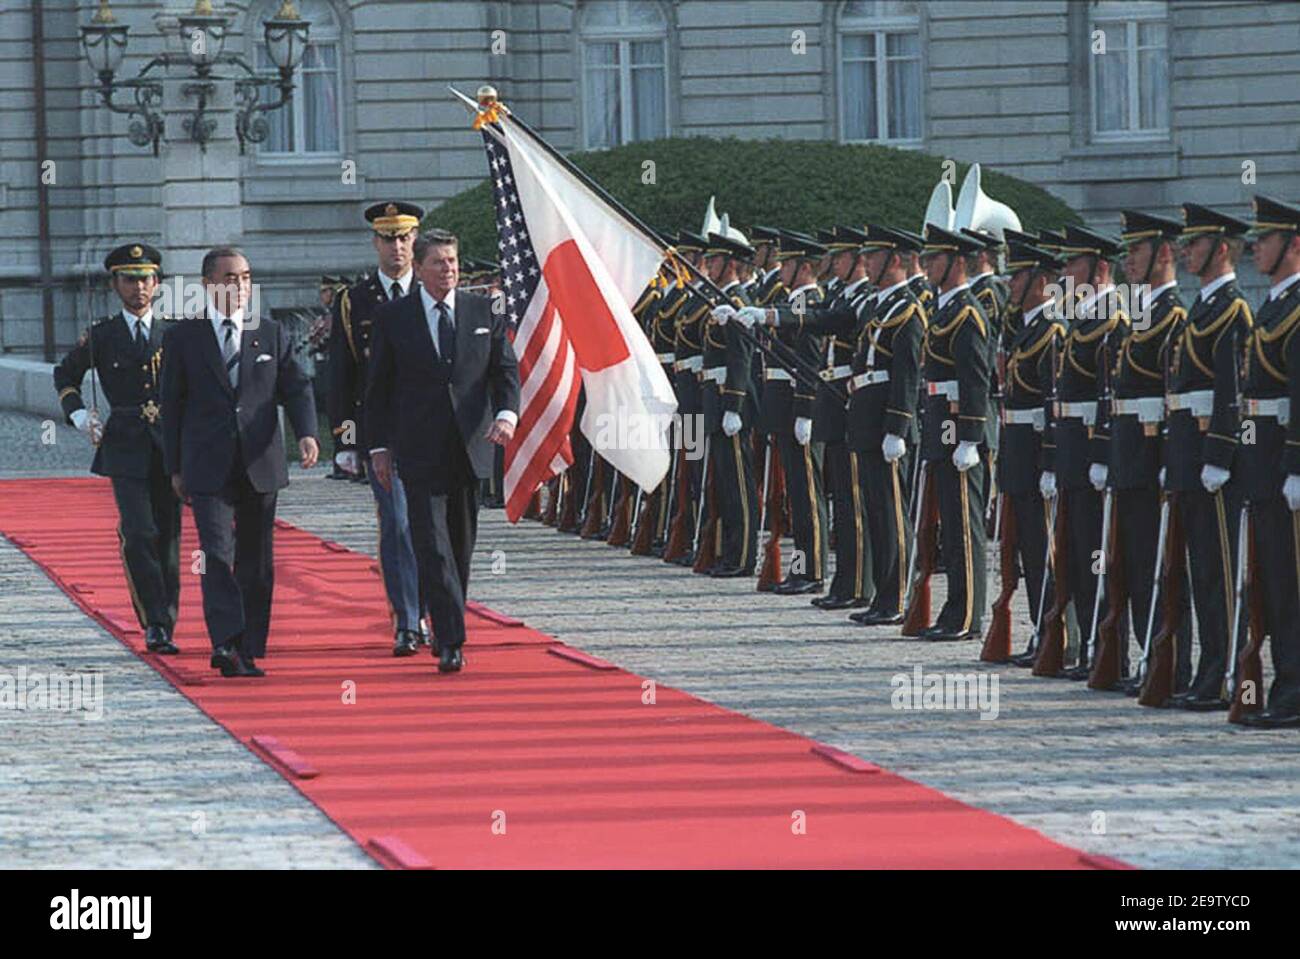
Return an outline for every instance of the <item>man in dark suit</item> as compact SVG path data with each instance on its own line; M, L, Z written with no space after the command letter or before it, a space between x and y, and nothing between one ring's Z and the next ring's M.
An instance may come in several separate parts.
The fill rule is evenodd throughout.
M298 439L302 468L312 468L319 454L311 383L293 358L287 332L275 321L247 316L252 288L251 269L241 250L222 246L206 254L202 268L206 294L206 315L181 322L166 333L162 376L164 461L177 495L190 501L202 551L202 590L204 614L213 649L211 664L225 676L262 676L254 660L265 655L273 591L272 539L277 493L289 482L277 406L283 404Z
M159 285L162 258L158 250L144 243L128 243L111 251L105 261L114 291L122 301L122 310L94 324L54 370L54 384L67 420L87 434L96 447L91 472L110 477L120 519L118 532L129 591L150 652L168 655L180 652L171 640L179 601L180 506L163 465L158 382L163 334L173 321L153 313L152 302ZM96 378L111 409L107 425L101 426L95 409L86 409L80 390L86 372Z
M394 460L407 493L411 531L424 592L428 600L441 672L455 672L463 667L464 608L477 525L479 481L491 475L494 443L504 445L514 436L520 392L518 370L503 311L493 310L490 298L455 291L459 276L458 241L453 235L439 231L416 238L414 253L419 293L381 307L372 329L370 368L364 410L372 467L381 486L391 488Z

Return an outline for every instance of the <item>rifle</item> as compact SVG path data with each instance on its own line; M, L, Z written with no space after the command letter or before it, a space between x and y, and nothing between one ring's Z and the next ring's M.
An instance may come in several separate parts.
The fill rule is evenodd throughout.
M1231 635L1229 643L1229 675L1237 681L1226 685L1232 700L1228 716L1229 722L1240 723L1245 714L1262 709L1263 689L1261 650L1265 634L1262 603L1257 583L1254 579L1256 567L1255 542L1248 506L1244 506L1241 512L1239 536L1239 554L1237 574L1237 586ZM1248 610L1249 639L1238 657L1236 651L1237 639L1240 634L1243 609Z
M1156 571L1162 585L1161 603L1163 614L1160 630L1150 640L1145 655L1147 668L1139 693L1138 701L1141 705L1161 707L1165 705L1173 691L1176 662L1176 633L1180 624L1185 585L1185 541L1180 513L1175 507L1176 493L1166 493L1166 505L1162 509L1162 519L1168 511L1167 528L1163 567ZM1152 605L1154 611L1155 598L1153 594Z
M690 470L689 463L686 459L687 451L684 444L678 451L679 465L677 472L677 483L675 487L676 509L671 515L671 523L663 556L664 562L675 562L688 555L688 529L690 502Z
M1000 563L1001 591L992 608L992 617L979 658L982 662L1005 663L1011 659L1011 601L1018 584L1018 577L1016 565L1017 531L1014 509L1010 508L1009 494L1003 493L999 498L998 513L1000 520Z
M671 471L655 490L647 495L639 487L633 509L634 525L631 537L630 555L650 555L653 547L654 535L658 525L658 513L661 491L672 483Z
M760 519L760 531L770 524L764 546L764 556L758 579L757 591L770 591L781 579L782 562L780 541L786 530L783 502L785 495L785 484L783 470L779 457L773 458L774 443L770 437L765 450L763 515Z
M1065 614L1071 600L1068 553L1069 539L1069 505L1067 492L1062 490L1057 493L1054 529L1050 532L1054 542L1052 549L1055 561L1053 573L1053 604L1044 617L1040 617L1038 633L1040 640L1031 675L1042 677L1059 677L1063 671L1066 643Z
M549 481L546 485L549 493L547 506L542 516L541 521L543 525L554 527L557 523L560 492L563 482L563 473Z
M1119 541L1118 516L1110 516L1110 498L1112 490L1108 489L1106 503L1103 509L1104 517L1109 517L1109 524L1103 519L1104 555L1103 579L1099 580L1098 593L1106 580L1105 571L1109 571L1106 617L1097 624L1098 610L1094 609L1094 631L1097 638L1089 662L1091 667L1087 682L1089 689L1113 690L1120 681L1122 644L1127 642L1127 634L1121 641L1118 629L1130 599L1130 590Z
M635 513L632 493L633 483L619 473L616 481L621 491L620 495L614 499L613 512L608 535L606 541L607 545L619 547L627 546L631 539L631 523ZM641 491L638 489L638 503Z
M922 462L918 476L919 494L914 505L913 552L909 558L908 591L901 634L906 637L917 636L929 626L931 617L931 597L930 580L933 573L937 541L936 532L939 521L939 510L937 489L928 473L927 464Z
M556 528L558 532L570 533L577 532L580 526L580 520L578 508L578 499L573 480L574 467L571 466L561 477L561 487L562 491L558 522Z
M1054 543L1057 503L1054 499L1050 507L1050 514L1045 537L1046 541L1043 564L1043 573L1039 599L1028 651L1035 654L1041 645L1041 627L1044 621L1049 580L1054 576L1055 561L1053 548Z
M578 534L585 539L599 538L601 527L605 518L607 502L605 487L606 462L593 447L591 453L593 466L590 471L591 475L588 483L583 522Z
M718 508L716 498L716 475L710 470L711 448L711 437L706 436L705 447L705 460L701 477L700 503L696 518L695 534L693 544L694 560L693 571L697 573L707 573L717 560ZM702 522L706 511L709 517L707 523Z

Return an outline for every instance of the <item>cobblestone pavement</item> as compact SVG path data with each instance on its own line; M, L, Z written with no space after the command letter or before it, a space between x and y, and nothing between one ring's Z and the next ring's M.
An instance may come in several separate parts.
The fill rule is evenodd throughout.
M1294 734L1249 732L1228 726L1221 715L1145 710L1126 697L1090 692L1077 682L1032 679L1024 670L979 665L977 644L930 644L895 639L896 631L853 627L842 614L821 613L801 598L755 593L753 580L716 581L528 522L510 528L500 510L482 512L472 598L527 620L529 625L659 682L844 749L982 808L997 812L1071 845L1149 867L1288 867L1300 863L1300 751ZM0 788L14 775L22 789L0 789L0 864L174 865L368 865L370 861L296 792L88 619L13 548L0 543L0 667L14 650L35 663L54 629L62 639L51 661L70 662L70 646L132 693L114 702L111 722L25 732L0 742ZM280 516L316 533L374 554L374 509L368 489L292 469L292 485L281 495ZM894 677L911 677L916 666L930 672L997 676L997 717L982 721L974 711L893 709ZM0 455L0 473L85 471L86 447L64 446L62 429L52 450L28 443L22 460ZM191 829L192 813L217 807L203 842L175 844L176 831ZM0 450L26 437L30 425L0 413ZM1016 612L1016 648L1024 646L1027 615L1022 589ZM165 754L141 757L138 742L162 738ZM14 774L5 752L11 748L22 770ZM942 577L936 579L935 610L943 600ZM83 783L85 801L66 787ZM230 815L246 807L252 819Z

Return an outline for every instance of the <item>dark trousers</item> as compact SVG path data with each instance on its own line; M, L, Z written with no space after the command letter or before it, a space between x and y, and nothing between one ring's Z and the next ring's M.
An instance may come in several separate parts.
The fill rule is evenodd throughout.
M1292 513L1281 495L1251 505L1251 518L1256 551L1251 578L1261 594L1265 630L1270 637L1271 657L1275 675L1266 704L1270 711L1278 713L1300 713L1300 513Z
M1196 623L1200 650L1191 692L1198 698L1228 698L1225 681L1229 645L1228 641L1235 604L1235 573L1240 522L1240 498L1231 484L1213 495L1201 490L1178 493L1176 502L1182 518L1191 573L1191 595L1196 615ZM1243 614L1243 634L1246 619Z
M1090 486L1063 490L1068 510L1068 555L1066 559L1068 569L1070 593L1073 603L1080 636L1080 665L1087 664L1087 642L1090 635L1098 581L1099 560L1102 538L1103 495Z
M822 478L823 444L814 442L804 445L798 443L790 429L777 433L777 444L786 481L795 551L791 560L790 575L815 580L824 580L827 563L827 513Z
M947 579L947 597L936 623L951 632L979 632L986 600L986 569L984 511L984 459L964 472L957 471L949 456L930 464L930 471L936 484L943 535L941 544Z
M111 482L119 515L119 539L125 574L136 615L142 627L161 626L170 634L175 625L180 591L179 556L181 504L175 495L163 466L161 452L155 449L148 478L113 477Z
M874 592L871 608L890 615L901 615L904 611L912 533L910 521L910 456L888 464L877 449L851 453L850 467L857 473L858 501L866 516L867 544L863 561L864 583L869 577L871 585L866 587L867 592Z
M867 531L859 453L851 452L845 442L827 442L824 451L825 465L830 481L833 510L832 520L835 542L836 570L828 592L834 596L865 599L870 597L872 553Z
M260 493L254 489L241 467L220 493L191 495L191 506L202 552L201 585L205 621L213 648L230 643L236 645L245 658L265 656L274 584L273 535L277 493Z
M446 492L436 492L428 482L408 481L406 485L408 509L416 558L424 593L428 601L433 633L439 649L461 646L465 640L465 603L477 530L479 484L474 479L452 485Z
M1114 513L1129 599L1127 623L1121 622L1122 667L1127 674L1129 644L1128 639L1130 623L1140 645L1145 643L1147 622L1152 621L1156 632L1164 626L1164 605L1154 590L1159 533L1160 495L1156 489L1126 489L1114 491L1112 509ZM1175 627L1175 691L1185 690L1191 678L1192 625L1186 587ZM1151 620L1152 596L1160 606ZM1185 578L1185 561L1177 559L1181 564L1177 573ZM1186 494L1178 494L1176 504L1184 503ZM1109 604L1111 598L1108 591L1103 597L1103 604ZM1106 617L1108 605L1103 605L1101 616Z
M1031 620L1037 630L1040 611L1044 613L1051 607L1053 589L1047 563L1047 547L1049 510L1038 491L1012 494L1009 498L1015 518L1017 550ZM1044 600L1044 578L1047 577L1045 602ZM1001 521L1005 523L1009 520L1005 515Z
M720 566L753 569L757 553L758 531L758 506L749 429L744 429L729 438L721 430L711 436L711 469L715 470L715 495L721 529Z

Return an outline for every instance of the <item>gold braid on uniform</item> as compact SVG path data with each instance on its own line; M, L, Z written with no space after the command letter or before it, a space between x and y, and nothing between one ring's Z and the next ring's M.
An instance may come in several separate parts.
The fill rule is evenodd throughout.
M350 294L348 290L344 290L340 295L340 319L343 326L349 349L356 361L360 360L355 346L350 315Z

